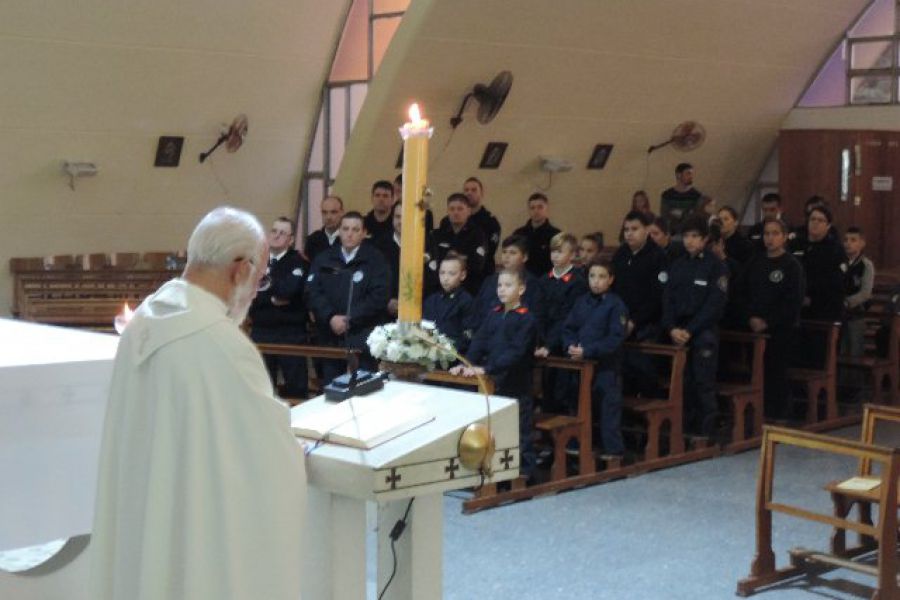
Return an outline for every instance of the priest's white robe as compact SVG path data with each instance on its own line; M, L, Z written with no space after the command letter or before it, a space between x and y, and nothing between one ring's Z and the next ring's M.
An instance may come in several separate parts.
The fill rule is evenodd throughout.
M177 278L164 285L140 306L121 338L115 362L101 448L95 520L89 552L92 560L90 598L125 600L297 600L300 595L300 567L306 487L303 452L291 432L288 409L274 398L270 381L258 351L227 315L226 305L213 294Z

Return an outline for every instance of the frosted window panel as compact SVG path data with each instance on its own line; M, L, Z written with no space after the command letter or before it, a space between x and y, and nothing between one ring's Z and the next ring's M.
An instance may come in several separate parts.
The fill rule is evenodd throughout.
M889 76L865 76L851 78L851 104L883 104L891 102L891 92L892 78Z
M366 84L355 84L350 87L350 101L351 123L351 128L355 125L356 121L366 96L368 85Z
M896 5L896 0L875 0L872 4L865 12L855 27L848 31L850 37L867 37L883 35L890 35L894 33Z
M373 7L373 14L377 15L386 13L405 12L409 4L409 0L374 0Z
M308 192L308 225L307 232L312 232L322 228L321 207L322 201L325 195L324 190L324 183L322 179L317 178L309 179L307 188Z
M806 91L797 105L801 107L815 107L842 106L847 103L845 43L841 43L836 49L817 75L813 82Z
M319 115L316 131L313 141L309 162L308 171L315 172L320 172L324 170L324 133L325 113L324 106Z
M851 45L852 53L852 60L851 65L852 69L865 69L890 68L892 63L893 45L891 41L877 41L873 42L855 42Z
M346 112L348 108L346 104L346 91L344 87L329 89L330 105L330 114L329 121L330 125L329 146L329 158L330 162L329 169L329 175L334 176L338 172L344 151L346 137L348 133L346 130Z
M401 17L385 18L375 20L373 24L373 69L377 72L381 61L401 20Z
M329 78L330 82L368 80L368 0L354 0L353 4L347 18Z

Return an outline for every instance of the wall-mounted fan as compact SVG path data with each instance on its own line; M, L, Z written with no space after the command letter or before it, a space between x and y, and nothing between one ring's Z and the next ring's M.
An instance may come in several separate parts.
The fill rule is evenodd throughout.
M457 114L449 121L453 130L463 121L462 116L469 100L474 97L478 104L477 119L480 124L487 124L494 119L503 105L512 85L513 77L511 71L500 71L489 85L477 84L473 87L472 91L465 96Z
M228 130L222 133L214 145L206 152L199 154L199 162L203 163L220 145L225 144L227 152L232 153L236 152L241 146L248 131L248 119L246 115L240 113L232 122Z
M647 153L651 153L656 150L671 144L678 150L684 152L691 151L702 145L705 140L706 136L705 128L699 123L695 121L685 121L677 126L669 139L663 142L649 147Z

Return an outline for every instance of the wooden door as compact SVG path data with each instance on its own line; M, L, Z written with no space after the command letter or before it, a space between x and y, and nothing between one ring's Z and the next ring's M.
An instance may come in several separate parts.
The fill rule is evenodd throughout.
M779 143L779 184L787 221L795 226L804 222L803 207L806 200L813 195L823 196L834 214L835 225L841 232L853 225L860 227L867 237L867 254L878 267L900 267L900 234L897 221L900 217L900 132L821 130L786 130L781 132Z

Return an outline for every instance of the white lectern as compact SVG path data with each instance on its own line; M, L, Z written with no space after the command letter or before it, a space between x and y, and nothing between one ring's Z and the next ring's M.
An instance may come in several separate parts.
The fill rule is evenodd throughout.
M480 394L418 384L388 382L384 389L365 397L366 402L383 400L386 406L405 400L423 405L434 419L368 451L324 442L308 455L309 502L308 555L304 567L304 600L366 598L366 503L376 502L378 550L376 586L380 593L391 575L393 561L389 535L396 522L404 516L410 499L414 498L407 527L395 545L397 560L396 574L384 597L392 599L434 599L442 597L443 491L478 486L482 477L460 465L457 446L462 431L473 422L487 423L486 399ZM496 442L491 483L518 477L519 458L518 407L514 400L495 396L490 399L491 425ZM321 396L292 409L292 419L297 421L331 407Z

